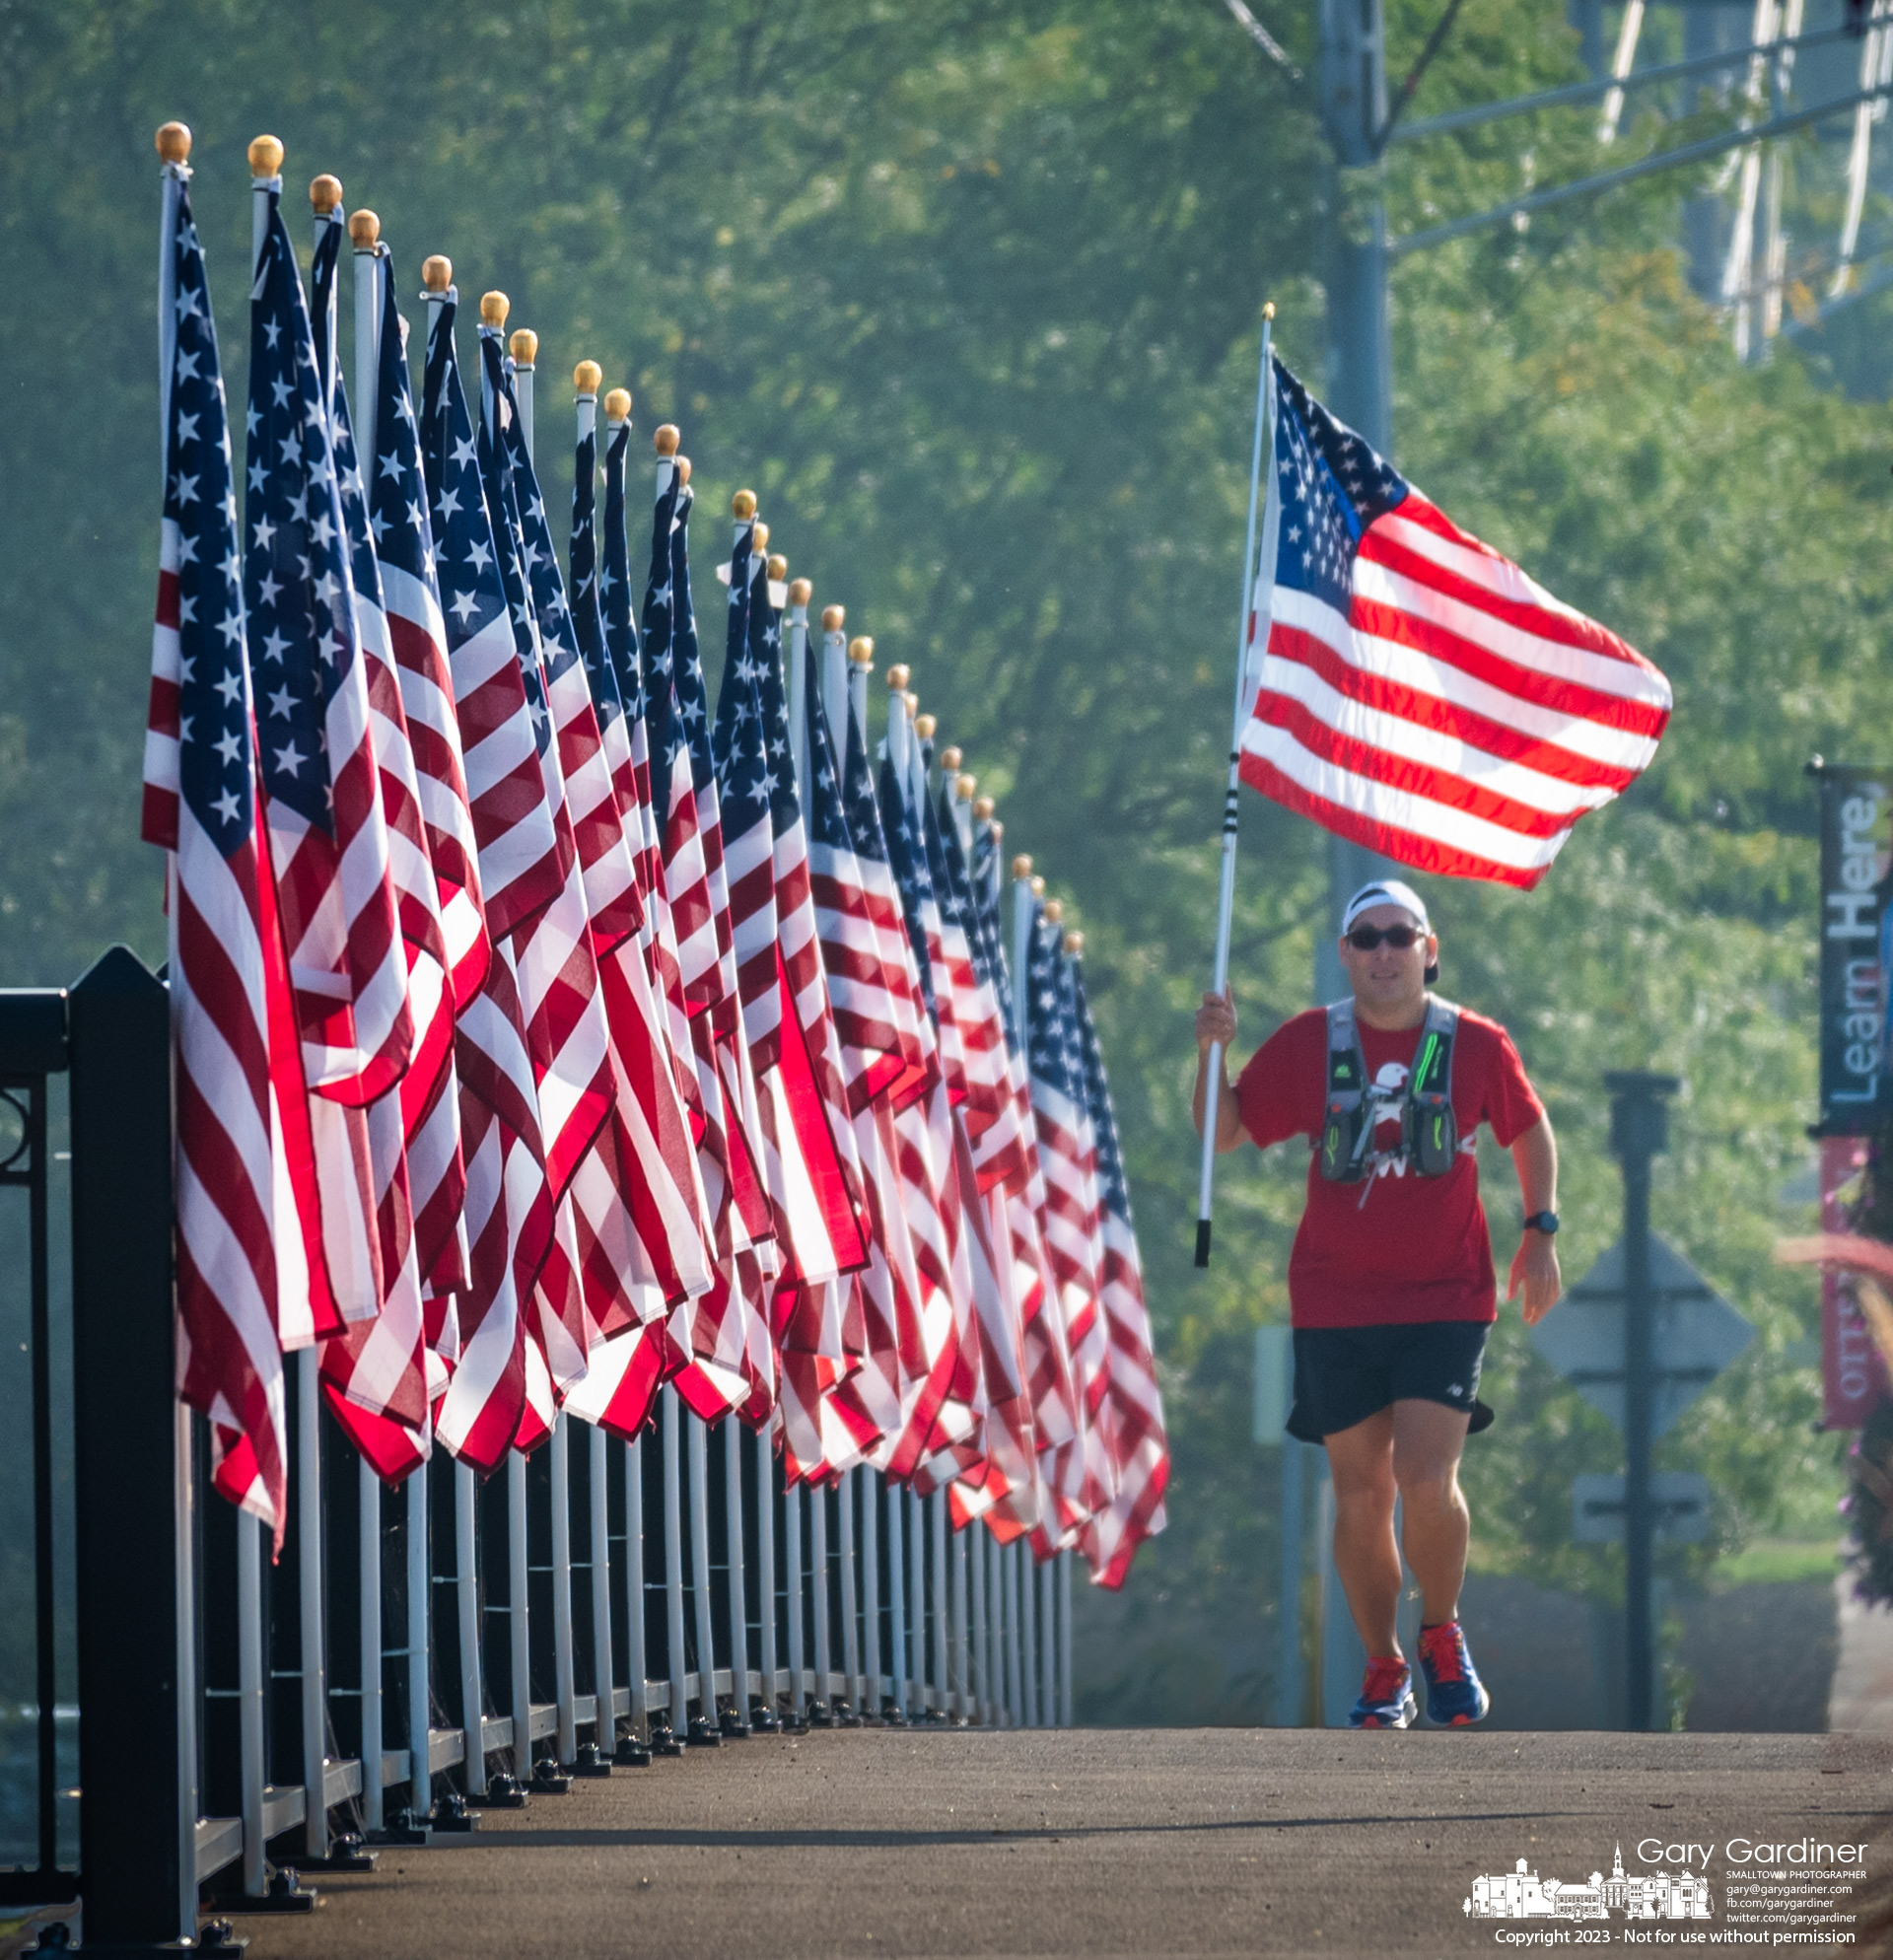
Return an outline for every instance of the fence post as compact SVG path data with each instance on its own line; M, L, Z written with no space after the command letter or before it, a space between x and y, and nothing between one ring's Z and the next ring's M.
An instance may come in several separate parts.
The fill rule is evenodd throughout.
M968 1556L967 1535L971 1528L970 1524L951 1534L951 1635L954 1713L961 1721L970 1721L974 1715L970 1685L971 1663L968 1613Z
M81 1866L97 1880L85 1895L87 1943L132 1945L196 1937L195 1831L197 1807L194 1676L188 1493L188 1422L175 1404L175 1340L172 1273L172 1142L168 989L126 949L114 945L86 973L69 995L77 1615L80 1707Z
M668 1741L663 1745L666 1752L681 1754L688 1736L682 1562L682 1505L680 1455L681 1404L673 1384L666 1383L663 1388L662 1459L667 1651L669 1670Z
M593 1664L593 1684L596 1704L595 1744L605 1762L610 1762L615 1746L615 1689L610 1602L611 1575L608 1523L608 1437L601 1426L588 1428L588 1463Z
M458 1460L453 1465L456 1512L456 1589L457 1606L464 1771L468 1796L485 1796L487 1789L484 1735L484 1692L476 1559L477 1523L477 1488L471 1466Z
M1039 1627L1040 1694L1042 1725L1053 1728L1059 1722L1056 1673L1057 1640L1056 1587L1055 1559L1039 1563Z
M714 1627L708 1497L708 1451L707 1427L703 1419L691 1412L686 1419L688 1453L693 1610L698 1652L699 1715L692 1720L688 1732L690 1740L715 1747L721 1742L715 1681Z
M1059 1554L1060 1593L1060 1658L1061 1700L1059 1721L1061 1726L1072 1727L1075 1720L1075 1692L1073 1627L1073 1590L1074 1555L1069 1548Z
M815 1689L810 1705L810 1720L823 1727L832 1723L831 1638L827 1517L827 1494L824 1488L809 1484L810 1525L809 1562L812 1596L812 1620Z
M909 1645L908 1667L914 1714L924 1719L926 1713L926 1548L923 1501L910 1484L906 1493L906 1515L909 1593L908 1627Z
M643 1506L643 1431L625 1449L627 1603L627 1664L629 1675L631 1733L629 1755L635 1762L637 1743L649 1744L652 1740L647 1680L646 1584Z
M888 1479L884 1483L888 1551L888 1589L890 1604L890 1650L892 1683L891 1719L904 1722L908 1718L909 1688L906 1626L905 1564L902 1525L902 1487Z
M418 1822L431 1808L431 1721L430 1604L431 1566L429 1555L428 1466L423 1463L410 1472L406 1487L406 1617L410 1806ZM471 1763L474 1744L463 1738L463 1761Z
M948 1583L946 1489L943 1486L934 1492L928 1506L931 1513L931 1567L933 1604L932 1654L936 1714L943 1721L950 1718L950 1631Z
M1021 1693L1024 1726L1037 1727L1040 1721L1038 1686L1038 1637L1036 1599L1035 1567L1026 1537L1019 1537L1013 1548L1017 1565L1021 1662Z

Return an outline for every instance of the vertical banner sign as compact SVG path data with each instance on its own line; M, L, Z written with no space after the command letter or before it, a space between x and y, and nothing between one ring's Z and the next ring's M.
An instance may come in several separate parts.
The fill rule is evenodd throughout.
M1855 1274L1829 1265L1822 1272L1823 1425L1830 1430L1858 1430L1889 1391L1885 1367L1859 1308ZM1864 1145L1853 1137L1826 1137L1820 1143L1821 1227L1824 1232L1843 1232L1850 1227L1840 1193L1855 1179L1865 1158Z
M1887 1121L1889 1101L1884 1064L1887 987L1885 883L1893 829L1893 773L1832 768L1819 776L1822 905L1820 951L1820 1134L1826 1138L1873 1134Z
M1887 1067L1888 975L1893 972L1887 879L1893 857L1893 772L1836 768L1820 772L1821 899L1819 1073L1822 1230L1843 1231L1849 1227L1840 1194L1855 1178L1864 1155L1857 1140L1885 1126L1893 1105ZM1857 1429L1887 1392L1886 1372L1860 1313L1853 1275L1828 1267L1822 1281L1824 1424L1831 1429Z

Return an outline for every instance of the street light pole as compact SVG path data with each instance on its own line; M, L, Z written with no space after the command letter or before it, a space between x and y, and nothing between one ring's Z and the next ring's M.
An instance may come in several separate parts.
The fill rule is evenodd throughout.
M1650 1162L1653 1155L1667 1149L1667 1110L1663 1099L1680 1089L1679 1078L1637 1071L1610 1071L1603 1078L1612 1099L1611 1148L1621 1162L1624 1186L1624 1313L1626 1629L1626 1728L1638 1732L1650 1728L1653 1636L1651 1617L1653 1516L1650 1485L1653 1421L1654 1322L1649 1225Z

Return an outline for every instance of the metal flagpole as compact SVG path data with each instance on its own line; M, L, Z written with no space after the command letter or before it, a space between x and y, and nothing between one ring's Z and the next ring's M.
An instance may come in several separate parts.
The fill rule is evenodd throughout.
M669 1671L668 1724L672 1734L666 1752L682 1753L688 1732L682 1561L682 1512L680 1447L681 1405L673 1385L666 1382L663 1388L663 1481L667 1652Z
M892 1685L892 1719L905 1722L909 1714L909 1676L906 1634L905 1562L902 1521L903 1494L900 1486L888 1479L884 1484L888 1552L888 1587L890 1607L890 1650Z
M326 1687L323 1648L322 1495L320 1478L318 1352L312 1346L298 1355L297 1381L298 1409L297 1497L301 1714L305 1795L305 1843L310 1860L325 1858L329 1850L325 1796ZM369 1655L363 1654L364 1691L369 1671Z
M876 1496L878 1474L864 1464L859 1473L862 1542L864 1697L859 1713L865 1720L878 1720L882 1706L880 1573L879 1546L880 1518Z
M244 1829L243 1886L246 1895L258 1896L264 1891L263 1795L265 1778L263 1720L264 1677L259 1520L245 1512L238 1518L238 1582L241 1787ZM272 137L259 137L248 146L252 182L251 269L253 285L267 229L269 192L281 189L282 144Z
M643 1505L643 1434L626 1446L624 1464L626 1526L627 1664L629 1676L629 1714L632 1731L626 1747L634 1746L640 1738L648 1745L650 1740L648 1677L649 1667L646 1623L646 1585Z
M831 1725L832 1715L830 1598L828 1561L827 1495L821 1487L807 1485L810 1513L809 1567L812 1596L814 1691L810 1706L810 1719L820 1726Z
M510 1689L515 1774L523 1784L533 1777L529 1657L527 1483L526 1458L517 1448L509 1449L506 1475L508 1534L508 1603Z
M1006 1688L1006 1704L1009 1720L1014 1727L1025 1725L1025 1706L1022 1683L1022 1652L1019 1625L1018 1546L1017 1541L1000 1549L1000 1563L1004 1594Z
M715 1745L721 1741L716 1695L713 1606L710 1562L707 1425L692 1412L685 1418L688 1452L692 1591L699 1677L699 1715L690 1723L690 1739Z
M471 1466L459 1461L454 1465L456 1512L456 1581L463 1740L463 1763L468 1794L476 1797L487 1793L484 1736L484 1713L476 1561L476 1484Z
M950 1634L946 1541L947 1535L946 1493L944 1487L934 1493L929 1505L931 1512L931 1560L933 1606L932 1649L936 1712L943 1718L949 1716Z
M967 1537L970 1525L951 1534L951 1611L954 1713L962 1721L971 1721L974 1713L970 1682L971 1660L968 1636L968 1592L969 1584Z
M570 1522L570 1426L562 1410L555 1415L550 1442L551 1554L555 1665L556 1752L560 1767L572 1765L577 1759L576 1691L572 1605Z
M1069 1728L1075 1724L1075 1686L1073 1639L1074 1555L1068 1547L1059 1554L1059 1649L1061 1692L1058 1725Z
M987 1575L987 1550L991 1534L970 1524L962 1535L968 1555L970 1589L969 1665L972 1716L984 1725L992 1722L991 1654L991 1622L988 1606Z
M1022 1537L1015 1542L1014 1550L1018 1563L1018 1588L1020 1617L1021 1684L1024 1722L1027 1727L1039 1727L1041 1717L1038 1689L1038 1657L1039 1640L1037 1623L1035 1570L1027 1540Z
M807 1685L806 1675L806 1629L803 1593L803 1542L804 1485L799 1483L785 1492L785 1557L787 1568L788 1660L791 1680L790 1695L790 1721L799 1728L805 1725Z
M909 1572L909 1670L914 1714L924 1717L927 1712L926 1599L926 1545L922 1500L910 1485L906 1494L906 1523Z
M836 1488L838 1516L838 1569L841 1598L842 1669L847 1686L847 1699L853 1706L836 1713L841 1725L859 1726L865 1693L862 1681L856 1578L855 1479L853 1470L842 1472Z
M603 1429L592 1424L588 1429L589 1505L593 1668L593 1684L596 1703L595 1743L604 1761L609 1762L615 1746L615 1687L611 1608L611 1569L608 1524L608 1438Z
M755 1456L755 1493L758 1545L760 1709L755 1725L771 1732L780 1728L779 1711L778 1591L776 1564L775 1456L768 1432L757 1435Z
M1055 1594L1055 1559L1038 1563L1040 1690L1042 1724L1049 1727L1058 1725L1058 1703L1056 1683L1057 1636Z
M744 1535L739 1423L733 1414L724 1418L729 1649L731 1662L733 1733L747 1734L749 1725L747 1606L744 1565Z
M1254 598L1256 539L1265 428L1268 417L1273 302L1264 305L1249 499L1241 581L1231 737L1223 824L1221 875L1212 991L1220 996L1227 988L1233 902L1238 813L1239 754L1245 715ZM1223 1055L1220 1043L1211 1045L1206 1064L1206 1099L1200 1166L1195 1263L1200 1269L1209 1265L1218 1103Z

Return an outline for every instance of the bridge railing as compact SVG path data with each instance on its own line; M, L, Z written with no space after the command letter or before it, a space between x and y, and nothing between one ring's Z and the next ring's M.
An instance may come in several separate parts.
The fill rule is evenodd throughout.
M383 1484L323 1407L314 1350L289 1357L290 1520L273 1562L259 1522L210 1493L206 1425L175 1399L168 989L131 954L113 947L72 989L0 992L0 1092L19 1140L0 1130L0 1183L27 1189L33 1434L9 1441L10 1462L32 1464L35 1682L32 1860L0 1871L0 1902L54 1904L84 1893L87 1942L135 1946L196 1935L199 1909L298 1911L313 1902L300 1873L361 1867L368 1846L472 1828L481 1809L566 1793L572 1782L774 1729L884 1720L1054 1725L1072 1721L1070 1556L1035 1568L1024 1545L951 1527L944 1493L924 1500L860 1466L826 1489L784 1488L775 1451L733 1417L708 1427L665 1387L652 1425L630 1441L561 1414L547 1443L484 1481L441 1451L397 1489ZM49 1308L48 1086L64 1072L70 1112L71 1354ZM77 1635L77 1831L63 1830L57 1628L64 1585ZM59 1546L54 1496L71 1477L74 1542ZM55 1381L71 1366L71 1434L55 1433Z

